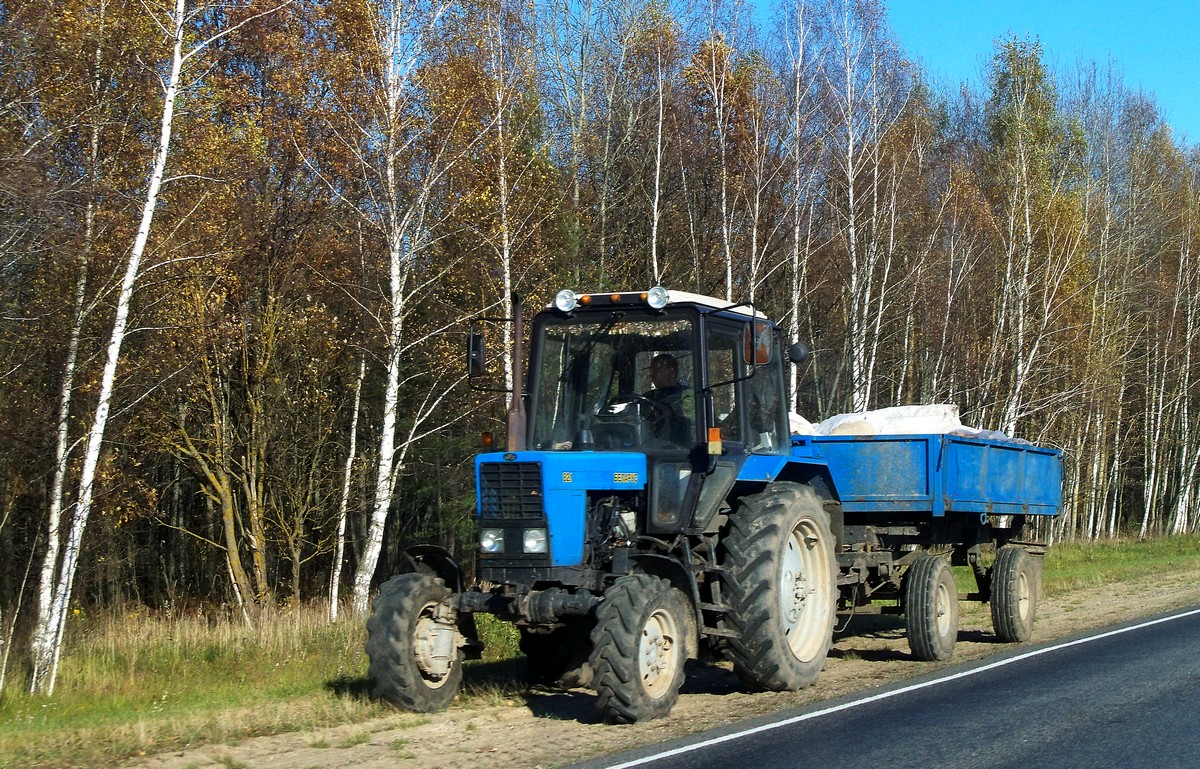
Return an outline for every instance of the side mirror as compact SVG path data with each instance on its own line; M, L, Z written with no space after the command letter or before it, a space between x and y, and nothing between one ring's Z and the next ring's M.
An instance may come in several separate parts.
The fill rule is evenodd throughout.
M479 377L486 374L486 358L484 338L482 334L472 330L468 335L467 342L467 372L469 377Z
M788 352L788 357L791 363L798 365L804 365L810 363L812 356L812 352L808 346L800 342L796 342L789 347Z
M771 326L761 321L755 321L746 325L743 330L743 359L746 364L752 366L764 365L772 362L773 336Z

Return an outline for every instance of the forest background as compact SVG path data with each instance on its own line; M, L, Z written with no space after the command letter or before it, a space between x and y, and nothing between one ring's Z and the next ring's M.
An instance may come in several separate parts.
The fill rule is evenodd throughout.
M1200 150L1176 140L1150 94L1126 87L1114 65L1048 70L1036 39L997 40L982 89L935 90L900 48L877 0L788 0L763 13L743 4L625 0L283 0L0 0L0 692L12 677L52 690L67 619L80 611L141 609L257 620L282 606L325 600L335 617L344 592L356 611L409 544L434 541L471 563L472 458L483 430L502 431L503 397L468 388L462 358L469 323L505 314L513 291L537 307L561 288L616 291L661 285L755 303L816 354L791 380L796 409L810 418L901 403L956 403L965 421L1062 448L1067 454L1066 509L1045 537L1083 539L1197 532L1200 388L1191 356L1200 352ZM509 326L491 328L496 385L511 384Z

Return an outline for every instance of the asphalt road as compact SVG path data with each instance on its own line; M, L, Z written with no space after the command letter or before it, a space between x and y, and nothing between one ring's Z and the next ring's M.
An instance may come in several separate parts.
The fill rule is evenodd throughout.
M1040 646L1028 646L922 678L793 711L672 742L577 765L577 769L709 769L977 769L1200 769L1200 608L1196 608Z

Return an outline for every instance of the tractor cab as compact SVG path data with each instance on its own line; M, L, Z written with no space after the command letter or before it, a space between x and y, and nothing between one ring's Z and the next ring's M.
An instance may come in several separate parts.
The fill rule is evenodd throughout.
M706 460L714 453L787 453L789 446L779 330L745 305L735 305L699 295L657 289L650 292L578 296L566 290L535 319L528 399L528 449L548 451L636 451L651 454L684 454Z

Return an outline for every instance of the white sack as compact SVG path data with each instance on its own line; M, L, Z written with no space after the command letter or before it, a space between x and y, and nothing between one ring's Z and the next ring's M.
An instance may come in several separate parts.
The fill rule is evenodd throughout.
M794 435L811 435L815 434L814 426L803 416L795 412L790 412L788 416L790 433Z
M937 434L950 433L963 428L956 405L946 404L931 404L893 407L870 411L837 415L813 426L813 434L820 435L925 434Z

